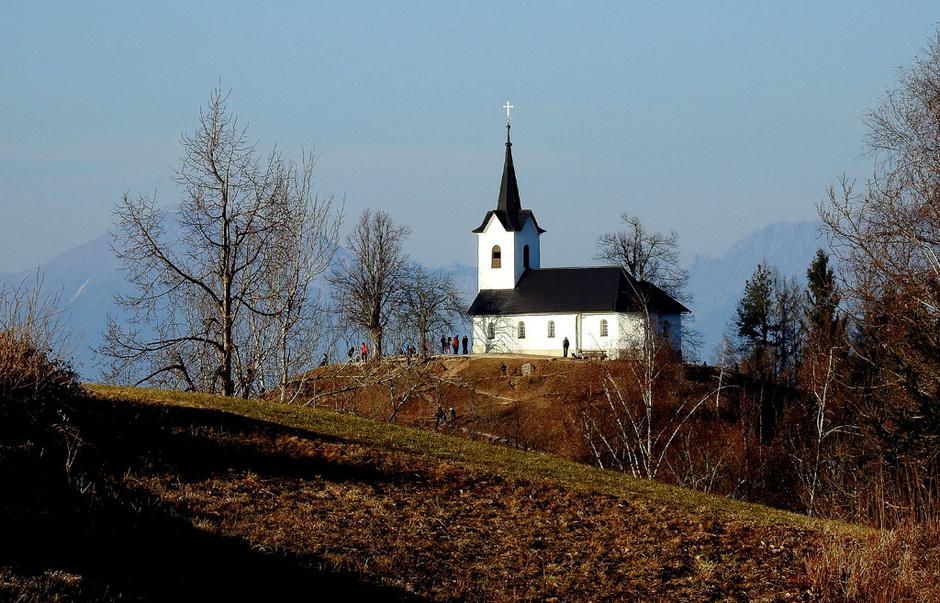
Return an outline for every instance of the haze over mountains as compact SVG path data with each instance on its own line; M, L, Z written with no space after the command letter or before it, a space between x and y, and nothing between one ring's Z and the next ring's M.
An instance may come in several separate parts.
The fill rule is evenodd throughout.
M777 267L784 277L796 277L801 283L805 283L806 272L818 248L828 249L827 240L819 233L819 223L815 221L796 222L777 222L757 230L733 244L725 253L718 257L695 256L689 264L689 290L694 298L689 305L694 314L692 326L702 333L701 359L711 361L715 351L734 316L737 303L743 293L746 282L760 262Z
M826 246L824 239L819 236L817 223L812 221L775 223L755 231L734 244L720 257L693 256L688 267L690 275L689 288L694 300L689 305L694 313L693 327L702 333L701 359L710 360L730 322L746 281L760 261L775 266L786 276L795 276L803 280L810 261L817 248ZM110 236L106 233L94 239L73 248L40 266L46 292L60 292L66 321L71 327L75 342L74 353L76 368L84 379L95 381L101 379L101 368L96 363L92 348L100 345L109 312L119 313L113 302L114 294L128 292L128 286L110 247ZM461 290L472 294L476 289L476 267L460 264L445 266L454 272ZM17 284L34 278L35 270L16 273L0 273L0 283Z

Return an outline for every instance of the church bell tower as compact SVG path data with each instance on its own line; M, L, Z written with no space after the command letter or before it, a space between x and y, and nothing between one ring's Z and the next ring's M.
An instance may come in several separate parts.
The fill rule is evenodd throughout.
M504 166L496 210L488 211L479 227L472 231L478 235L478 289L513 289L526 269L536 270L540 268L540 235L546 231L540 228L531 209L522 209L512 156L510 109L514 107L507 101L505 108L507 112L507 134Z

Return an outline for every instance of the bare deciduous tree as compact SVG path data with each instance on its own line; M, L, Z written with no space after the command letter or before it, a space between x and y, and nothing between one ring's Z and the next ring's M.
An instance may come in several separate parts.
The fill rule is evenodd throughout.
M650 283L658 287L677 300L688 303L693 299L686 289L689 277L687 271L680 266L678 234L674 231L667 234L647 232L638 217L625 213L620 216L624 229L603 234L596 241L596 259L612 263L623 268L636 282L631 284L638 301L645 306L648 301L648 290L643 283ZM682 349L687 358L697 357L701 346L701 334L686 321L695 317L683 320L682 339ZM650 331L649 315L645 312L646 330Z
M839 460L834 456L835 439L840 436L857 434L857 426L839 422L833 408L840 360L844 351L836 346L826 348L811 348L807 353L801 367L804 374L803 385L811 396L810 412L803 418L810 426L802 432L790 436L790 454L800 487L798 491L809 516L816 513L819 499L828 484L830 476L835 470Z
M910 68L901 71L900 82L867 117L868 133L867 147L875 162L873 172L862 188L843 176L828 192L828 199L818 208L834 253L837 257L855 332L865 335L856 339L852 354L866 365L876 386L864 391L872 410L886 415L873 428L878 433L889 433L881 445L910 447L921 451L924 459L931 459L940 440L940 407L935 403L940 393L940 266L940 112L940 32Z
M686 290L688 272L680 266L678 234L674 231L667 234L647 232L638 217L623 213L621 218L624 228L619 231L602 234L596 241L596 259L613 263L623 268L636 279L653 283L680 301L690 301Z
M334 302L340 315L351 325L367 333L372 343L373 357L380 358L383 353L383 340L386 328L394 317L396 308L401 302L401 294L409 258L401 248L410 231L406 226L396 226L387 212L364 210L352 232L347 236L346 245L350 257L340 257L337 266L328 277L332 286Z
M820 214L842 269L847 272L845 282L849 293L859 301L889 289L899 291L930 316L940 315L940 197L940 127L940 36L939 32L912 67L902 71L900 85L887 93L882 104L867 115L868 134L867 147L875 160L875 169L864 191L857 191L853 183L843 176L836 187L829 187L828 202L820 206ZM898 312L899 319L920 321L916 312Z
M248 313L249 354L242 357L239 367L243 367L240 376L247 392L249 383L256 382L261 392L276 384L281 401L287 401L291 385L296 396L306 377L303 368L313 366L317 356L331 347L332 341L325 341L326 334L335 335L330 323L331 314L314 282L329 269L337 251L342 212L335 209L333 197L318 197L312 191L314 156L306 156L300 168L288 163L279 163L278 179L287 185L279 188L280 202L272 205L271 210L284 213L280 216L272 216L272 220L283 226L261 255L264 268L264 286L249 297L253 312Z
M650 335L646 345L627 350L618 364L624 370L616 373L608 368L604 372L604 379L600 385L603 396L600 402L590 404L581 412L581 433L598 466L619 469L640 478L655 479L665 463L671 447L676 443L696 412L714 396L718 396L722 387L723 371L718 383L718 391L709 391L703 395L690 398L666 390L679 382L678 372L682 369L669 346L656 344L657 336Z
M273 151L263 162L226 106L227 96L216 88L200 118L196 133L182 136L184 155L174 178L184 193L177 208L172 213L158 207L155 196L123 197L115 210L117 225L112 246L136 291L116 300L133 314L128 325L111 320L101 352L111 359L111 377L188 389L247 395L263 366L262 357L275 357L269 346L276 340L281 343L281 367L287 368L284 354L285 330L292 331L311 307L305 301L312 278L328 264L335 246L336 218L329 201L311 201L310 187L313 159L307 156L299 169ZM260 334L262 328L281 328L280 339ZM277 290L286 283L291 291Z
M419 264L413 263L409 268L401 293L400 313L398 319L402 332L413 337L420 353L426 356L426 347L430 347L431 333L451 333L464 317L466 308L461 300L459 291L452 274L445 271L429 272Z

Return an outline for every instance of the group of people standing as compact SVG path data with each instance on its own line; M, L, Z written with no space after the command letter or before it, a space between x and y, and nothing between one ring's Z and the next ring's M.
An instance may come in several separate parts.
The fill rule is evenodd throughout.
M440 339L441 349L441 353L445 355L449 353L456 355L460 352L461 342L462 344L462 353L467 356L468 352L468 338L465 334L461 340L456 334L450 339L446 336L442 335Z
M469 340L467 334L461 338L455 335L450 338L448 336L442 335L440 339L441 351L443 355L451 354L456 355L462 352L463 356L468 354L468 346ZM366 342L362 342L359 350L359 361L364 363L369 359L370 348ZM417 352L412 345L406 343L400 350L401 355L405 356L409 362ZM356 356L356 348L350 347L347 352L347 361L351 363ZM563 341L563 356L567 358L569 350L569 341L566 336ZM324 367L328 362L328 354L324 352L319 366ZM427 341L423 341L422 347L426 356L429 351Z
M367 343L363 342L359 348L358 358L360 362L364 363L368 360L370 349ZM352 363L356 357L356 347L350 347L347 352L347 362ZM324 359L326 359L326 354L324 354Z
M469 338L466 334L461 338L456 335L450 337L442 335L440 339L441 351L442 354L451 354L455 355L460 354L462 348L462 354L468 355ZM347 361L351 363L355 360L365 363L369 358L370 352L369 346L366 342L362 342L358 350L358 355L355 347L350 347L347 352ZM417 350L410 344L407 343L400 348L400 354L405 356L409 361L417 354ZM430 351L427 341L424 341L422 346L424 354L427 355ZM320 367L325 365L327 356L324 352L324 357Z

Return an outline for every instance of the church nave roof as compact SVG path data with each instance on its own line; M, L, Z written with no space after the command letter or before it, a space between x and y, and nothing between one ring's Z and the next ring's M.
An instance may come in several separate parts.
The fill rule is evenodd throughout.
M468 315L506 315L548 313L607 312L633 312L642 309L642 304L638 291L647 301L649 311L661 314L678 314L690 312L686 307L652 283L636 281L621 268L613 266L597 267L529 269L523 273L514 289L488 289L480 290L468 311Z

